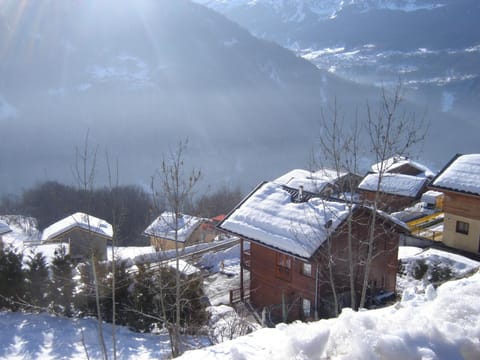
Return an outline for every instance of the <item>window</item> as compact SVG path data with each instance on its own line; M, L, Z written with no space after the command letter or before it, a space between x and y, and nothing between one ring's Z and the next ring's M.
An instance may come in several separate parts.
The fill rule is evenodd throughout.
M277 253L276 256L277 256L276 261L276 276L284 280L290 281L291 279L291 272L292 258L289 256L281 253Z
M302 274L305 276L311 276L312 272L312 265L309 263L302 263Z
M457 221L456 224L456 232L459 233L463 234L468 235L469 231L469 223L461 221Z
M311 302L309 299L303 298L302 301L302 308L304 317L307 318L311 316Z

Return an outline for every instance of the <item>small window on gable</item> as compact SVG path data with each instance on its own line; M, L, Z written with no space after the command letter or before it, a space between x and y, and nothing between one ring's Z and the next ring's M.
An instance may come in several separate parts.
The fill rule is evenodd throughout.
M456 224L456 232L459 233L463 234L468 235L469 231L469 223L461 221L457 221Z
M302 263L302 274L305 276L311 276L312 274L312 265L309 263Z
M302 301L302 309L304 317L307 318L311 316L311 302L309 299L303 298Z

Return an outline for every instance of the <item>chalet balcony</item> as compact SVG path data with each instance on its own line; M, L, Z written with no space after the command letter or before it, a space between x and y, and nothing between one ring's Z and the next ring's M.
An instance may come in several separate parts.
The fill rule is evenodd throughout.
M250 249L246 249L248 250L244 250L242 256L242 267L245 269L250 270L251 264L251 256Z

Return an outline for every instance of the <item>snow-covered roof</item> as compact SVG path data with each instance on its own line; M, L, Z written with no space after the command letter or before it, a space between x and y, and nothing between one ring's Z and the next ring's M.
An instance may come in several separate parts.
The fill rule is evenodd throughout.
M2 235L8 233L12 231L8 224L7 224L4 222L0 221L0 235Z
M480 195L480 154L470 154L466 155L459 155L437 175L432 184L435 187L443 188L451 190L469 193Z
M76 227L84 229L109 238L113 237L113 230L111 225L106 221L84 213L78 212L51 225L45 229L42 234L42 241L53 239L61 234L66 232Z
M323 200L319 198L312 198L305 202L298 202L292 201L292 195L282 185L272 182L266 182L261 185L238 207L220 224L221 228L286 252L305 258L310 258L327 238L329 232L333 232L348 215L347 205L343 203Z
M346 175L348 173L338 173L337 171L329 169L321 169L315 172L301 169L294 169L274 180L275 183L288 186L297 189L301 186L303 186L304 190L314 193L319 193L324 189L326 185L333 183L341 177Z
M179 272L184 275L188 276L200 273L200 269L190 264L184 260L180 259L178 260L179 264ZM167 263L167 266L173 269L176 269L176 260L172 260Z
M428 180L427 178L408 175L393 173L385 173L381 179L380 190L381 192L389 194L410 197L416 197L423 188ZM379 174L373 173L366 176L359 185L359 190L376 191L379 178Z
M371 166L371 172L378 173L382 168L384 172L392 172L402 166L408 165L418 170L420 174L426 177L433 177L435 173L427 167L404 156L396 155L382 162L377 163Z
M180 214L178 221L178 226L175 225L175 215L173 212L165 211L151 223L144 232L146 235L171 240L175 240L175 230L177 230L177 241L181 242L185 242L193 232L204 220L204 219L184 214Z

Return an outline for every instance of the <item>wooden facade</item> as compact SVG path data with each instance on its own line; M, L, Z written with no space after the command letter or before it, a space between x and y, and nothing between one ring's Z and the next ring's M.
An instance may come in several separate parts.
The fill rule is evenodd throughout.
M409 206L413 205L417 201L419 200L420 196L411 197L407 196L403 196L381 192L380 192L377 204L377 208L381 210L385 211L389 213L402 210ZM375 201L376 192L367 190L359 189L360 198L367 204L372 203Z
M429 188L443 193L444 226L442 240L447 245L451 247L475 253L480 253L480 154L467 154L465 155L457 154L450 161L437 175L433 180Z
M333 260L332 271L339 307L351 306L350 299L350 284L348 256L348 225L344 222L310 259L304 259L269 247L253 240L241 240L250 242L250 247L247 253L242 252L242 273L245 268L250 271L250 301L259 311L266 310L274 321L310 320L319 317L328 317L335 313L332 300L333 296L328 261ZM371 266L369 281L369 292L370 298L381 291L395 292L399 235L398 226L383 218L377 216L377 222L374 246L374 259ZM352 223L353 243L352 253L354 266L356 297L358 303L363 282L364 269L361 264L367 255L368 224L372 213L363 207L355 215Z
M89 231L81 227L74 227L59 234L53 238L45 241L45 243L67 243L69 246L69 255L75 260L89 259L93 255L100 260L107 260L107 241L111 241L111 238L100 234L93 231Z
M184 242L179 241L178 244L179 249L183 249L187 246L189 246L201 243L212 242L218 234L218 232L214 226L203 226L207 224L205 222L200 224L196 228ZM151 235L149 236L151 245L159 251L165 251L175 249L177 243L172 239Z
M480 196L476 195L452 191L444 190L444 228L442 241L448 246L475 253L480 253Z

